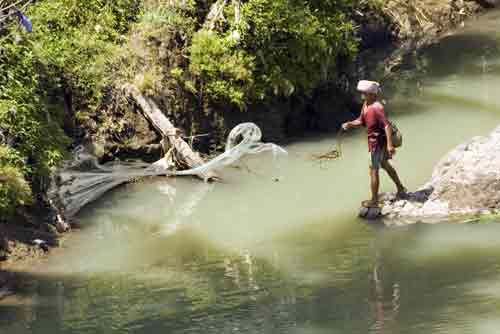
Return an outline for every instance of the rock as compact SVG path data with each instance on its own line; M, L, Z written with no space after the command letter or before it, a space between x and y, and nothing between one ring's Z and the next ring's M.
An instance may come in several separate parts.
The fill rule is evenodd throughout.
M382 216L389 216L395 214L395 208L388 205L383 206L383 207L381 212Z
M67 232L70 228L69 224L64 221L61 216L61 215L58 214L57 217L56 224L55 226L58 233L63 233Z
M58 231L55 225L51 224L48 223L43 225L45 231L52 235L56 236Z
M4 288L0 288L0 300L10 296L14 295L14 291L11 290L5 287Z
M399 208L404 208L407 202L408 201L400 200L394 203L394 207Z
M99 158L103 157L105 155L106 149L106 142L104 138L100 137L92 141L93 142L88 143L88 147L87 147L90 153Z
M487 137L477 137L465 144L459 146L451 152L438 164L434 170L430 184L435 189L429 200L441 200L448 203L451 211L458 211L467 208L474 210L482 210L500 204L500 126Z
M32 241L33 245L35 245L37 246L45 252L47 252L49 249L49 247L47 243L43 240L39 239L36 239Z
M362 218L369 220L374 220L380 218L382 213L382 209L377 207L368 208L364 207L362 207L360 208L359 217Z
M499 6L500 4L500 0L478 0L479 3L482 4L493 7Z
M475 137L468 142L460 145L445 156L436 166L428 183L417 192L409 193L406 199L397 201L384 201L384 207L382 211L385 217L408 218L414 217L437 218L441 219L452 216L479 215L490 215L500 210L500 125L488 137Z
M401 211L399 213L400 216L413 216L416 209L414 205L410 202L409 201L405 201L405 204Z
M0 251L3 251L7 253L10 253L10 246L8 241L7 238L3 237L0 237Z

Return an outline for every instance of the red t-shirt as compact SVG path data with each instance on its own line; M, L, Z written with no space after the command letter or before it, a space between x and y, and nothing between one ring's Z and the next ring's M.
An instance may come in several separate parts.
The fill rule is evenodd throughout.
M367 128L368 140L368 147L370 152L374 152L378 148L384 148L387 142L385 132L385 128L390 124L385 116L384 107L380 102L376 102L370 105L364 104L361 113L360 117L358 119L363 126Z

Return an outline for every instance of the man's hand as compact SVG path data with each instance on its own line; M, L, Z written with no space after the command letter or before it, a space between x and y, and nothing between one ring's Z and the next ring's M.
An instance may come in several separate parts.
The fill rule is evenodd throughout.
M342 125L342 129L345 130L353 129L358 128L362 126L362 122L359 117L358 119L348 122L343 123Z
M395 146L389 145L387 147L387 151L389 155L389 158L392 158L393 156L394 154L395 156L396 150L394 147Z

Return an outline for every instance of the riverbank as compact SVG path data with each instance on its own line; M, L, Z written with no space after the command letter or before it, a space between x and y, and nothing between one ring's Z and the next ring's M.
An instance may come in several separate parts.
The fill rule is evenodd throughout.
M64 249L63 245L71 238L71 233L77 233L79 228L75 226L71 229L62 233L42 231L33 228L16 226L13 224L0 224L0 235L4 237L0 241L0 301L14 294L18 287L19 280L23 273L36 271L36 268L40 268L48 260L49 256L56 256L63 253ZM43 243L34 243L35 240L43 241Z

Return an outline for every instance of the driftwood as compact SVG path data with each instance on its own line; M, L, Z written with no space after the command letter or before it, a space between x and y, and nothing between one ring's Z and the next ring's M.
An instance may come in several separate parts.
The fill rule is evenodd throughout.
M136 86L129 84L123 86L124 91L131 97L132 97L141 109L144 115L153 126L161 135L170 148L167 155L167 160L174 162L176 166L183 168L189 169L197 167L205 163L198 153L194 152L191 148L179 135L178 130L167 118L159 108L153 101L142 94ZM204 180L216 180L217 178L216 174L211 172L197 174L197 176Z

